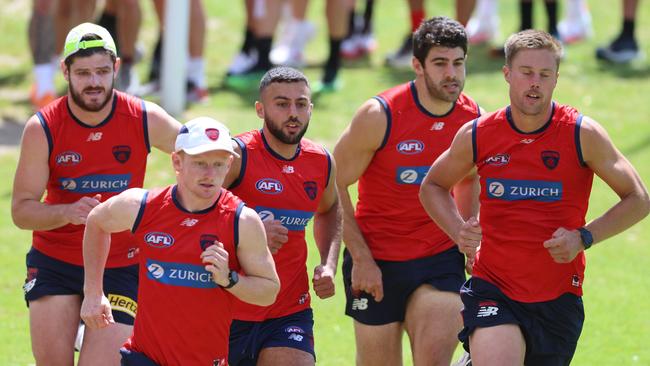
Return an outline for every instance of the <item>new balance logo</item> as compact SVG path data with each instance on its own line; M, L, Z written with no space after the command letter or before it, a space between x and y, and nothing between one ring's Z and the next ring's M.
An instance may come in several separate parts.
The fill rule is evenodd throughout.
M282 173L289 174L294 173L294 167L289 165L284 165L282 169Z
M368 299L366 298L356 298L358 299L354 299L352 303L352 310L361 310L359 311L367 310L368 306Z
M100 141L102 138L102 132L91 132L88 137L86 141L88 142L91 141Z
M442 130L444 127L445 123L443 122L436 122L434 123L433 123L430 129L431 131L438 130Z
M191 227L195 225L195 224L199 222L199 220L198 219L186 218L181 222L181 224L179 225L184 226Z
M477 316L479 318L481 317L496 316L499 309L498 307L494 306L481 306L478 311Z

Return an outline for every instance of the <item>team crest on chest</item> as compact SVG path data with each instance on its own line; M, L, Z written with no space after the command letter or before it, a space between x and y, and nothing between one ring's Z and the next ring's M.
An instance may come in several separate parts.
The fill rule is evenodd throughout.
M202 234L200 237L199 243L202 250L204 250L215 243L215 241L219 241L219 240L218 236L211 234Z
M305 192L309 198L311 200L315 200L315 199L317 195L317 183L313 181L304 181L303 185Z
M131 150L130 146L124 145L117 145L112 148L112 152L114 157L118 162L123 164L127 162L130 158Z
M556 168L559 163L560 157L560 156L559 152L555 151L551 151L547 150L548 151L542 151L541 156L542 161L545 166L550 170L552 170Z

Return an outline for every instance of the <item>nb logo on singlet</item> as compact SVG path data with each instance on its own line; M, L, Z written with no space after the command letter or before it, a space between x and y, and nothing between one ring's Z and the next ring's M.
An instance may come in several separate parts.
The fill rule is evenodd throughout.
M93 141L100 141L102 138L102 132L91 132L88 137L86 141L88 142Z
M437 122L433 123L430 129L431 131L438 130L442 130L444 127L445 122Z
M496 316L498 312L499 308L495 306L481 306L478 311L477 316L478 318L492 316Z
M366 298L357 298L353 300L352 305L352 310L361 310L359 311L367 310L368 306L368 299Z

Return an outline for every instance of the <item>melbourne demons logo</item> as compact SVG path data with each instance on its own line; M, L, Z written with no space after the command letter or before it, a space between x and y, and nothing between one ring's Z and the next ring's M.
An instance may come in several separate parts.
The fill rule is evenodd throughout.
M112 148L112 152L115 159L120 163L125 163L129 160L131 152L131 150L130 146L122 145L117 145Z
M556 168L559 163L560 157L560 156L559 152L555 151L542 151L541 153L541 157L542 161L546 167L550 170L552 170Z
M161 232L150 232L145 235L144 239L147 244L152 247L157 248L167 248L173 245L175 239L169 234Z
M76 152L72 151L65 151L57 155L55 160L57 165L62 166L72 166L76 165L81 162L82 158L80 154Z
M215 242L219 240L218 236L210 234L204 234L200 236L199 243L202 250L206 250L209 247L215 244Z
M215 141L218 139L219 135L219 130L215 128L209 128L205 130L205 133L208 138L213 141Z
M398 143L397 147L397 151L402 154L411 155L422 153L425 147L424 143L418 140L406 140Z
M315 199L317 195L317 183L313 181L307 181L303 183L304 190L310 200L315 200Z
M283 190L283 186L281 182L275 179L269 178L264 178L257 181L255 186L257 190L263 193L268 194L280 194Z

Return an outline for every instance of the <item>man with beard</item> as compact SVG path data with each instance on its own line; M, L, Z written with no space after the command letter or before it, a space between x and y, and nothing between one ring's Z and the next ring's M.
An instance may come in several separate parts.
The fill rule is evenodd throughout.
M463 256L452 240L431 221L418 199L419 186L429 167L438 155L448 148L457 130L467 121L480 116L478 104L461 92L464 86L467 39L463 25L447 17L434 17L422 23L414 33L412 66L416 75L415 80L392 88L365 102L360 108L336 145L333 156L341 164L337 182L344 213L344 240L346 247L344 254L343 274L347 300L345 313L353 318L357 352L357 365L398 365L402 363L402 336L405 329L410 339L415 365L449 364L457 343L456 336L463 326L459 314L462 307L458 292L465 278ZM467 218L476 212L476 177L470 174L465 180L454 187L454 194L462 214ZM356 213L347 189L358 180L358 199Z
M105 28L85 22L73 29L67 34L61 68L68 85L68 94L47 105L28 120L23 133L20 157L15 176L12 200L12 218L19 228L34 231L32 247L26 257L27 273L24 289L29 310L32 351L37 364L60 365L73 365L75 337L80 320L80 310L83 293L82 240L86 218L90 210L101 202L129 188L142 187L147 157L152 145L167 153L172 152L180 124L160 107L114 90L113 86L120 64L114 41ZM113 235L104 282L105 293L113 307L116 324L101 330L90 329L85 333L79 359L79 365L119 365L119 347L130 334L137 307L137 250L130 233L124 232Z
M616 148L602 126L572 107L554 102L552 98L558 79L562 48L555 38L543 31L527 30L510 36L505 44L504 78L508 84L510 105L462 126L449 149L434 162L421 187L422 203L441 228L458 242L465 253L477 252L472 274L461 290L464 328L459 337L477 365L538 365L551 366L570 365L584 322L582 291L586 264L584 250L628 228L648 215L650 203L647 190L633 166ZM449 194L449 189L475 167L480 178L480 228L477 221L468 222L460 217ZM585 221L594 172L619 196L620 201L589 223Z
M310 219L314 216L314 237L321 259L320 264L314 268L312 281L314 292L322 299L333 296L335 291L334 278L338 261L341 236L341 213L335 181L336 171L334 161L324 148L304 138L312 112L311 94L308 80L301 72L289 67L279 67L270 70L262 77L259 88L260 98L255 105L257 115L264 120L263 128L238 135L235 139L236 151L241 157L234 162L224 184L258 213L264 222L269 247L275 262L281 286L276 302L270 306L262 307L239 302L235 305L234 320L231 328L229 362L233 366L256 365L314 365L313 315L310 306L309 281L306 265L307 249L305 230Z

